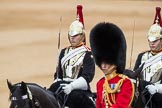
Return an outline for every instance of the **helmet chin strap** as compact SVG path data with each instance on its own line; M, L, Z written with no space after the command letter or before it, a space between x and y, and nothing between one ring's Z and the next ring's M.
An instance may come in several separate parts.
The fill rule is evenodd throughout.
M104 74L107 76L109 75L116 70L116 66L114 65L113 65L106 71L108 72Z

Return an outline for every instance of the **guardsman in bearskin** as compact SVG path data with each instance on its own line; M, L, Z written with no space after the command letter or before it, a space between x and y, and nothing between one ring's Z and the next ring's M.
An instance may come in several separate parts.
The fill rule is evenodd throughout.
M90 83L94 77L95 68L95 64L90 48L86 46L84 25L83 21L82 6L78 4L77 9L77 19L73 22L71 24L68 33L68 37L70 44L71 45L61 50L59 57L58 67L56 72L54 75L54 82L49 89L50 90L54 92L59 98L59 100L63 100L62 102L60 101L61 107L64 107L64 105L68 106L70 108L95 108L95 104L90 97L91 94L89 82ZM58 95L61 94L61 96Z
M150 29L149 29L147 37L150 49L149 51L146 51L139 54L135 64L134 70L135 70L140 67L140 65L144 63L143 70L141 74L142 76L142 80L144 80L140 83L139 87L141 87L142 91L147 90L149 93L150 94L145 96L145 100L144 104L150 108L162 108L162 101L161 103L162 97L162 22L160 13L161 9L160 7L156 7L156 12L154 21L153 25L151 25Z
M134 86L130 79L126 76L122 74L125 68L126 62L126 41L123 33L121 29L113 23L104 22L98 24L94 27L93 28L90 33L90 44L93 56L94 56L96 64L97 64L104 74L104 77L100 79L97 83L97 91L96 108L130 108L131 103L134 96Z

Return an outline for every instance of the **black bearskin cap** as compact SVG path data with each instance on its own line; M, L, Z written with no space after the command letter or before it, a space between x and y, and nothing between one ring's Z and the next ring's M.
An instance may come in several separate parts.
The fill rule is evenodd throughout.
M107 64L112 64L117 66L117 73L123 73L124 69L125 69L126 61L126 41L124 35L122 31L119 27L114 24L106 22L102 22L104 23L100 23L93 27L90 33L90 44L93 56L94 56L96 64L100 67L102 62L109 63Z

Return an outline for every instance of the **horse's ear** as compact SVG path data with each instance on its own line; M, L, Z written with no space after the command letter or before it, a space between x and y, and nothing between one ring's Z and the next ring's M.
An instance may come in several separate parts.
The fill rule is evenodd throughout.
M12 86L11 82L8 81L8 78L7 80L7 84L10 91L11 92L13 88L13 84Z
M138 77L139 76L143 69L145 63L143 63L139 68L135 70L135 74L136 72Z
M26 83L22 81L21 84L21 88L24 94L28 93L27 92L27 87Z

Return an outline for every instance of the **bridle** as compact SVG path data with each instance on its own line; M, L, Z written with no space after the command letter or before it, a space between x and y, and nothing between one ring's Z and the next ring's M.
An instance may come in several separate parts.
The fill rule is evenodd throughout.
M147 106L150 102L150 108L152 108L152 101L151 100L153 96L154 95L150 94L149 98L144 107L145 108L147 108ZM145 88L142 92L142 97L148 94L149 94L148 90ZM143 99L142 101L144 101Z
M21 96L21 98L13 97L11 97L11 101L14 103L14 108L18 108L21 107L19 106L24 107L28 101L30 104L29 106L32 106L32 100L28 98L28 94ZM22 101L24 102L23 105L19 105L19 103L17 102Z

